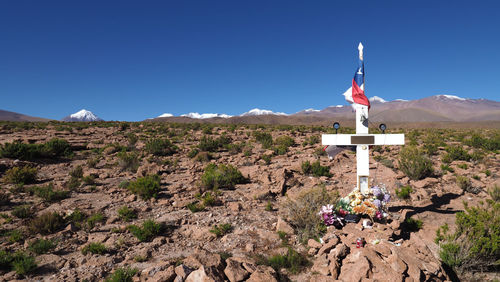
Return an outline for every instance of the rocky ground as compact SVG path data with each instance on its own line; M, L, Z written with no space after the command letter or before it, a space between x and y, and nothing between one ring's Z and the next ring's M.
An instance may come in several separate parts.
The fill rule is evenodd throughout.
M2 183L2 189L9 201L1 207L0 228L5 231L20 230L23 238L14 240L5 235L0 238L2 250L27 250L35 238L55 239L58 245L46 254L34 255L38 267L26 276L4 268L0 280L94 281L103 279L118 268L129 267L138 270L132 279L139 281L272 281L288 279L295 281L359 281L363 280L394 281L443 281L456 279L453 273L443 267L438 256L438 247L434 241L436 229L446 222L453 228L456 213L464 209L463 202L475 205L488 197L487 189L499 183L500 154L491 152L480 161L453 161L450 165L455 172L441 173L417 181L411 180L397 168L400 146L387 146L371 150L370 165L371 183L383 183L392 195L388 223L375 223L372 229L364 229L361 222L348 224L340 230L330 226L319 242L315 240L300 243L293 229L281 211L284 202L317 185L323 185L329 191L338 191L341 196L347 195L355 186L355 154L345 151L331 160L320 154L322 145L310 141L312 137L322 135L312 127L296 127L221 126L207 129L156 123L135 123L125 126L118 123L108 127L96 126L69 129L72 125L62 128L57 124L23 130L4 127L0 132L0 144L20 140L26 143L43 143L55 137L67 140L75 151L73 157L54 160L21 161L8 158L0 158L0 177L13 167L28 164L38 168L37 181L21 189L15 184ZM207 163L200 158L187 156L204 135L216 138L226 133L234 144L241 144L241 149L231 150L222 148L211 154L213 163L234 165L249 181L229 189L219 189L216 194L217 204L195 214L186 207L204 192L199 182ZM52 234L43 235L30 232L27 227L32 219L49 211L69 215L78 209L88 215L101 213L105 218L87 229L70 222ZM83 167L83 178L90 176L96 179L72 188L68 198L48 203L28 191L29 187L53 184L55 190L69 190L70 173L78 166ZM150 174L161 175L161 191L156 199L143 200L119 184ZM299 272L273 268L260 262L259 258L286 253L289 247L306 257L311 263ZM268 165L261 156L273 154L254 139L253 131L267 131L276 139L283 135L292 137L297 144L281 155L273 155ZM140 242L126 227L131 224L140 224L149 218L166 226L160 235L147 242ZM171 139L178 148L174 154L167 156L153 156L145 151L145 143L156 137ZM302 174L301 162L318 160L329 167L333 177L316 177ZM136 172L124 170L119 164L118 154L123 148L139 154L140 164ZM138 211L138 218L127 223L118 216L118 209L124 206ZM421 220L423 225L419 231L409 232L400 225L408 217ZM28 204L35 213L31 218L18 218L12 215L14 208ZM101 243L107 248L103 254L82 254L82 248L91 243ZM474 190L464 192L457 184L456 175L470 176ZM466 132L445 129L440 137L447 143L462 144L453 137ZM395 188L409 184L414 191L407 200L396 198ZM432 158L436 172L440 172L445 147L440 147ZM219 237L211 231L214 225L231 224L231 231ZM364 237L367 243L364 248L356 248L357 237ZM427 131L421 130L421 136L409 135L420 145ZM288 245L284 244L277 231L287 233ZM138 142L132 142L130 133L138 136ZM496 277L490 273L477 279Z

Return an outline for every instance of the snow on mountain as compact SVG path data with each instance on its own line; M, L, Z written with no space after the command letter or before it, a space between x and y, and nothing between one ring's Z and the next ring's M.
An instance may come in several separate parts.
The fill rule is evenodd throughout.
M63 117L63 121L80 121L84 122L97 121L102 121L102 119L101 119L95 115L90 111L88 111L84 109L81 110L64 118Z
M438 95L435 97L441 98L445 98L459 100L463 101L467 100L467 99L459 97L454 95L450 95L442 94L443 95Z
M160 117L158 118L163 117L173 117L173 114L169 113L165 113L163 114L157 117Z
M208 113L200 114L196 112L191 112L191 113L180 115L183 117L187 117L195 119L204 119L220 117L221 118L229 118L233 116L231 116L226 114Z
M305 109L304 112L318 112L321 110L312 109L314 108L308 108L310 109Z
M377 96L374 96L368 99L370 100L368 101L373 102L378 102L383 103L387 102L386 100L382 98Z
M394 101L402 102L406 102L410 100L400 99L395 99Z
M253 109L240 115L241 116L250 116L267 115L282 115L287 116L288 114L281 112L275 112L268 110L263 110L256 108L254 109Z

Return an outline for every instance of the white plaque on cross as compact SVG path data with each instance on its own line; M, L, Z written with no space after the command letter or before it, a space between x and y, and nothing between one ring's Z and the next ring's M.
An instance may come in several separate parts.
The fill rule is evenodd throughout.
M322 145L349 146L356 145L357 177L357 186L362 194L368 194L369 190L369 145L405 145L404 134L369 134L368 121L368 106L353 103L356 113L356 134L322 134ZM363 54L362 45L360 44L359 52L360 60L363 60Z

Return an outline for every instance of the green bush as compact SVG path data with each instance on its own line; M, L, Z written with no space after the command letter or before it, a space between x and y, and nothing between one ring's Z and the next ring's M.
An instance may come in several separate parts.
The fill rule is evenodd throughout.
M5 250L0 250L0 269L8 271L15 270L18 274L23 275L27 274L31 272L36 269L37 265L34 258L25 254L25 253L19 251L15 253L12 253Z
M205 210L205 206L202 204L195 201L195 202L190 203L185 206L193 213L200 212L204 210Z
M432 161L420 150L416 147L412 146L405 146L401 151L399 157L399 169L412 180L419 180L429 176L433 173Z
M80 179L79 178L71 177L69 181L68 181L64 184L65 188L70 189L72 190L77 188L80 187L81 183Z
M145 150L149 153L156 156L168 156L173 154L178 151L178 147L173 144L170 140L166 139L152 139L146 143Z
M302 162L301 165L302 170L305 175L311 175L319 177L322 176L331 177L332 175L329 171L329 167L327 166L321 166L319 159L311 164L309 161Z
M449 232L448 226L444 225L439 228L436 233L436 240L440 245L440 257L442 261L460 274L466 271L498 271L500 256L500 202L488 198L485 204L475 207L470 207L464 201L465 211L456 214L456 228L453 233Z
M479 148L490 151L500 150L500 134L498 134L498 133L490 138L486 138L476 133L471 135L470 139L465 140L465 144L470 146L472 147Z
M459 160L464 161L468 161L472 158L471 157L466 150L462 149L464 148L460 146L449 146L446 150L447 154L442 158L443 162L450 163L453 161Z
M11 143L6 143L0 146L0 156L6 158L25 160L31 160L38 156L40 150L38 145L26 144L18 141Z
M288 151L288 147L284 145L276 145L278 146L274 146L272 149L275 155L283 155L287 153Z
M246 180L238 169L229 164L227 165L222 164L218 165L213 164L209 164L205 169L205 171L201 178L202 186L207 189L232 188L237 184L241 184L246 183Z
M162 225L152 220L145 220L147 221L143 222L142 227L134 225L132 225L128 226L129 231L140 241L142 242L146 242L150 241L155 237L161 233L162 229Z
M265 132L261 132L257 131L253 133L253 135L256 139L256 141L260 143L262 146L262 148L267 149L271 148L273 144L273 139L271 134Z
M444 172L448 171L453 173L454 171L454 169L448 165L446 164L441 164L441 170Z
M274 144L280 146L278 145L282 145L288 148L288 147L295 146L295 142L294 139L289 136L284 135L279 137L275 140Z
M82 178L83 176L83 170L82 166L78 165L80 166L75 167L74 169L70 171L69 175L72 177L77 178Z
M68 197L70 193L70 191L55 191L54 192L52 183L49 184L45 186L37 186L32 188L32 190L36 196L40 197L42 199L46 202L54 202L59 201Z
M305 242L311 238L319 238L326 229L318 214L322 206L329 204L335 204L339 198L338 193L329 192L323 187L314 187L300 193L295 200L287 199L283 205L282 210L285 217L297 233L300 241Z
M160 191L161 191L160 182L161 181L160 176L155 174L156 175L150 175L143 177L138 178L136 181L132 181L128 183L127 189L133 193L141 197L142 199L147 200L151 198L157 198Z
M204 136L202 137L198 146L199 150L207 152L217 152L220 148L225 147L226 147L232 142L231 138L225 135L223 135L216 139L210 138L212 137Z
M496 184L495 183L494 187L490 188L488 192L493 201L498 202L500 201L500 187Z
M131 282L133 281L133 277L138 271L137 269L133 268L119 268L114 272L108 277L107 277L105 281L108 282Z
M265 154L261 156L261 159L266 163L264 164L269 165L271 163L272 155L269 155Z
M24 160L34 160L40 158L55 158L65 156L69 156L72 154L71 147L66 140L54 138L47 142L43 144L26 144L18 141L11 143L6 143L0 146L0 157Z
M395 191L396 194L398 198L403 199L409 199L410 197L410 195L413 191L411 187L412 186L406 185L408 186L402 186L401 189L396 188Z
M94 214L93 214L87 218L86 223L87 227L89 230L93 229L96 225L97 223L101 223L105 221L105 217L102 213L98 212Z
M44 144L43 148L43 152L42 156L45 157L55 157L70 156L72 153L70 144L65 140L63 139L53 138Z
M22 205L24 206L18 206L13 210L11 214L16 217L19 218L23 219L32 217L34 213L30 206L26 205Z
M273 268L278 274L282 268L286 269L292 274L297 274L308 266L310 265L310 263L305 255L301 255L290 247L289 246L286 255L279 255L281 254L270 256L272 257L258 259L256 263L267 265Z
M321 141L319 136L317 135L314 135L310 136L311 137L305 139L305 141L301 144L304 146L310 145L314 145L320 143L320 141Z
M205 192L203 196L199 198L201 199L204 206L212 206L216 205L219 201L213 194L209 192Z
M232 228L231 224L226 223L224 224L214 225L209 231L214 234L218 237L221 237L228 233L232 230Z
M32 272L37 268L37 264L34 257L33 257L21 252L18 252L14 255L12 263L12 267L16 272L16 273L20 275L24 275Z
M442 136L441 136L437 134L429 134L425 140L422 142L424 143L423 147L423 151L429 156L435 155L437 153L439 145L440 146L445 146L445 144L442 140Z
M127 206L123 206L118 210L118 214L121 220L129 222L130 221L132 221L132 219L136 219L137 217L137 212L133 209L132 209Z
M187 155L189 158L193 158L197 156L200 151L196 148L194 148L190 150Z
M91 185L95 184L95 176L93 175L89 175L84 177L82 178L84 179L82 179L85 185Z
M34 183L36 180L37 175L38 171L37 168L33 168L29 166L26 166L22 167L14 167L6 171L4 176L3 177L3 181L7 183L18 184L27 184Z
M82 223L87 217L87 215L77 208L69 215L68 215L66 219L76 225L78 225Z
M32 233L39 233L45 235L54 233L58 231L64 227L65 221L61 215L56 212L51 212L53 213L48 212L48 213L43 214L34 219L30 223L29 228Z
M28 249L33 252L37 254L44 254L55 248L57 245L56 241L52 240L44 239L38 239L30 243Z
M22 231L20 230L15 229L8 232L7 233L8 238L9 242L13 243L18 242L20 242L24 240L24 235Z
M469 191L472 187L472 186L471 182L469 178L465 176L458 175L456 178L456 182L459 187L464 191Z
M101 255L107 252L107 248L101 243L97 243L93 242L84 247L81 251L81 252L83 255L87 255L89 253L93 254L97 254Z
M411 232L416 232L422 228L423 224L423 222L422 221L418 219L414 219L410 217L405 220L402 225L402 229Z
M139 166L140 162L138 158L138 155L134 152L129 153L122 151L117 154L118 160L118 164L123 171L127 171L136 172Z

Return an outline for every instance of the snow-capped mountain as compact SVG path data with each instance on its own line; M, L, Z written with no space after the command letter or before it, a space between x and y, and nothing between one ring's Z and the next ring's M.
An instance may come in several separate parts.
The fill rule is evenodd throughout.
M311 108L303 110L305 112L317 112L321 111L316 109Z
M102 119L101 119L95 115L90 111L88 111L84 109L81 110L75 113L65 117L61 120L66 121L85 122L98 121L102 121Z
M160 115L159 114L158 118L163 117L173 117L173 114L169 113L165 113Z
M368 99L370 100L368 101L372 102L376 102L383 103L387 102L386 100L382 98L377 96L374 96Z
M439 99L443 99L458 100L463 101L470 100L465 98L464 98L453 95L450 95L443 94L439 95L433 96Z
M414 100L405 100L401 99L387 100L377 96L369 98L372 105L370 115L375 117L371 122L380 121L397 123L426 122L463 122L496 121L500 120L500 102L482 99L469 99L447 94L442 94ZM207 114L191 113L180 116L195 119L206 119L210 122L210 118L231 118L230 120L234 122L252 122L287 123L285 122L312 123L324 120L349 120L354 117L352 107L347 103L343 105L333 105L320 110L309 108L292 114L288 114L281 112L274 112L269 110L253 109L238 116L233 117L226 114ZM178 118L167 114L160 116L164 118Z
M273 112L273 111L255 108L256 109L253 109L240 115L241 116L251 116L268 115L278 115L287 116L288 114L281 112Z
M181 117L187 117L195 119L202 119L215 118L219 117L220 118L228 118L232 117L232 116L225 114L212 113L208 113L200 114L196 112L192 112L190 113L181 115Z

